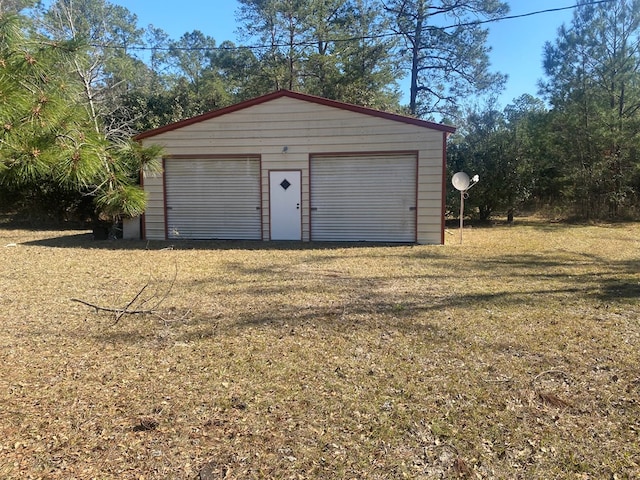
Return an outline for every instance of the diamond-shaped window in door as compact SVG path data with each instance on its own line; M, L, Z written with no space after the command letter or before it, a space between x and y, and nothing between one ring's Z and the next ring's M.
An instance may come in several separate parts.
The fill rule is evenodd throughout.
M286 191L291 185L291 183L286 179L284 179L280 184L281 187Z

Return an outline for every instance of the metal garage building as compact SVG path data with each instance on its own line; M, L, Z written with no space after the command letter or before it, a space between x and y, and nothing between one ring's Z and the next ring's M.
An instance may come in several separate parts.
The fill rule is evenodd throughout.
M444 171L447 135L456 130L452 127L289 91L279 91L252 100L140 134L136 138L145 144L158 144L164 146L163 174L144 174L144 187L149 199L142 230L146 239L223 239L414 242L425 244L444 243Z

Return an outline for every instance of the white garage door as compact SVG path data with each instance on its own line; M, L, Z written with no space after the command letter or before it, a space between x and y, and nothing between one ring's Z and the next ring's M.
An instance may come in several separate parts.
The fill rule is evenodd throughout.
M212 159L166 159L165 164L165 183L168 238L175 238L194 239L261 239L260 186L259 180L260 168L259 158L251 157L246 158Z
M402 155L350 156L319 156L311 158L310 173L311 238L317 241L369 241L416 242L416 192L417 160L415 155Z

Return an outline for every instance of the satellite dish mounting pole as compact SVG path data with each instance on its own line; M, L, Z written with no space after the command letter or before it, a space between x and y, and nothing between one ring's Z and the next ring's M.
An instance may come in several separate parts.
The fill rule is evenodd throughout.
M459 227L460 233L460 244L464 243L463 242L463 225L464 205L464 197L466 190L461 190L460 193L461 198L460 205L460 229Z
M459 172L454 174L452 178L452 183L455 188L460 191L461 200L460 203L460 218L459 216L460 224L460 245L463 241L463 228L464 206L464 198L467 193L467 191L479 181L479 176L475 175L472 179L467 174L463 172Z

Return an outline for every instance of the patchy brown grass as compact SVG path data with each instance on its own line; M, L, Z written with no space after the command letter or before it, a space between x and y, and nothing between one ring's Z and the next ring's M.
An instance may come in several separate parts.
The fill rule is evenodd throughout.
M640 470L640 225L565 226L532 222L515 226L468 230L461 246L455 230L444 247L416 246L297 245L250 243L177 243L115 242L95 242L85 233L0 229L0 478L90 479L413 478L639 478ZM142 299L163 296L177 269L176 283L161 307L161 316L124 316L113 326L113 316L69 300L76 297L101 306L123 307L148 283Z

